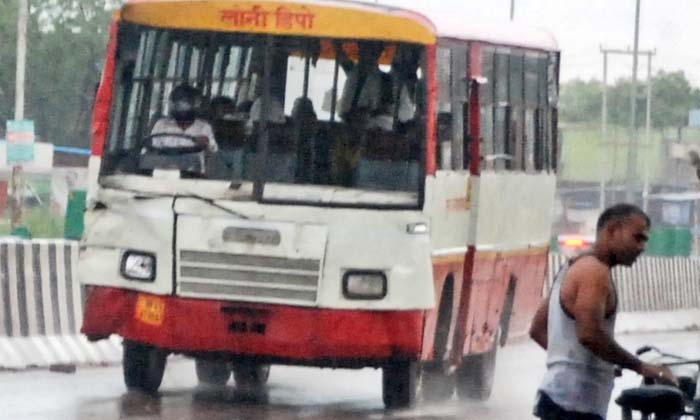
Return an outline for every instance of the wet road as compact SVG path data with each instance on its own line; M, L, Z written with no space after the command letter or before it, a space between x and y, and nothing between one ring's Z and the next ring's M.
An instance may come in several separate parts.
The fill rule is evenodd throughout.
M493 396L487 403L451 401L439 404L425 404L409 410L388 412L384 410L381 401L380 370L347 371L273 366L267 397L253 398L237 395L231 386L221 390L204 389L197 386L193 361L175 358L169 361L159 399L125 391L119 367L97 368L79 368L75 374L50 373L46 371L0 372L0 419L65 420L109 419L165 419L174 420L225 419L229 420L346 419L420 419L511 420L530 419L532 399L544 369L544 353L529 341L500 349ZM700 357L700 332L624 336L619 339L629 350L650 343L692 357ZM638 377L628 372L619 380L615 396L621 387L638 384ZM612 407L610 419L618 419L618 410Z

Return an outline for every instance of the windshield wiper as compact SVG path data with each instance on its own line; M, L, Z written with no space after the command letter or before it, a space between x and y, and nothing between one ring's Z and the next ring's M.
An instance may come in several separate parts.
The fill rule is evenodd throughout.
M134 199L139 200L147 200L159 198L190 198L199 200L209 205L227 213L245 220L252 220L249 216L216 203L214 199L209 198L193 193L189 192L186 194L175 194L153 193L146 193L129 189L122 188L110 187L119 190L135 194Z
M251 220L251 218L244 214L228 208L219 204L215 202L215 200L192 193L188 193L187 195L175 195L175 198L191 198L199 200L211 206L223 211L227 213L238 217L245 220Z

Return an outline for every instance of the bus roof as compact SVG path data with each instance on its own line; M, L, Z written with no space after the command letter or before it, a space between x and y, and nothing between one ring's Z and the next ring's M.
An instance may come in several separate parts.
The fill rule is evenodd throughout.
M128 22L163 28L194 30L207 30L227 32L266 33L283 35L359 39L373 39L434 45L437 39L435 28L427 18L413 11L384 5L335 0L277 0L271 1L239 0L129 0L121 12L121 19Z
M527 48L548 51L559 51L558 43L552 34L542 28L534 28L512 23L501 23L471 22L458 14L454 15L431 13L427 15L437 27L438 37L470 41L480 41L491 44Z

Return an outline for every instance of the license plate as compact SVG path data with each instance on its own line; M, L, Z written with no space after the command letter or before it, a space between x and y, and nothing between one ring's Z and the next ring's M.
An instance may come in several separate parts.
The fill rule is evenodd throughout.
M139 295L136 305L135 314L136 319L146 324L154 326L160 326L164 323L165 305L165 301L160 298L149 296Z

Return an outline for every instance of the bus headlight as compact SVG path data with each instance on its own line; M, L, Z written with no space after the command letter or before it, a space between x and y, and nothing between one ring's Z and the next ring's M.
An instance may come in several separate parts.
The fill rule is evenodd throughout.
M153 281L156 276L156 260L155 255L149 253L134 251L126 251L122 258L121 267L121 275L129 280L144 281Z
M383 272L375 271L350 271L345 273L343 280L343 293L346 298L356 300L381 300L387 295L387 281L386 276Z

